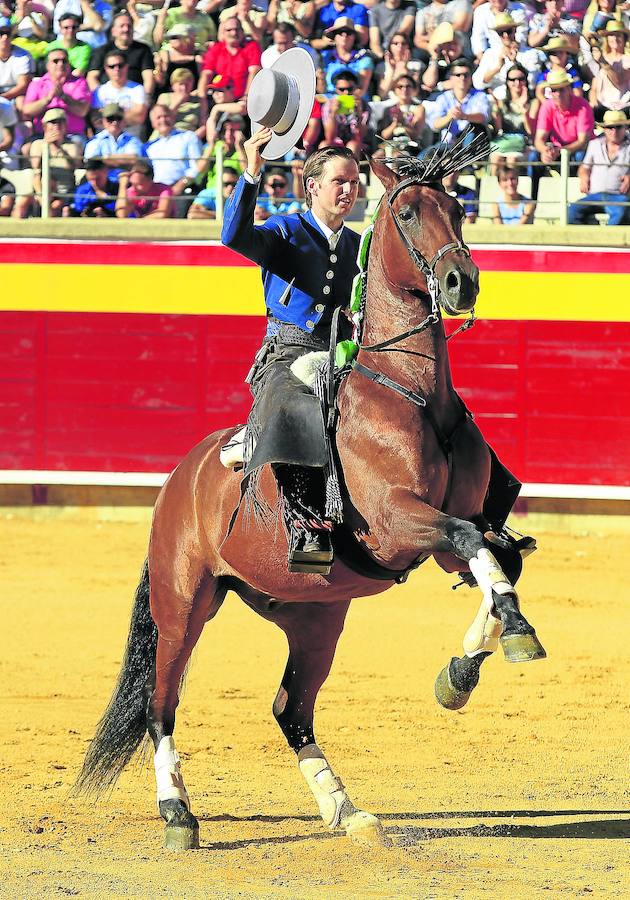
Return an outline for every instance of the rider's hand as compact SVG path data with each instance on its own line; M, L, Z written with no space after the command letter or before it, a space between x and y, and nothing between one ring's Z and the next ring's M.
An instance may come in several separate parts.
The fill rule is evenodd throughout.
M260 173L264 162L261 155L261 150L269 141L272 137L272 130L264 126L251 136L248 140L244 142L243 147L247 160L247 172L253 177L257 177Z

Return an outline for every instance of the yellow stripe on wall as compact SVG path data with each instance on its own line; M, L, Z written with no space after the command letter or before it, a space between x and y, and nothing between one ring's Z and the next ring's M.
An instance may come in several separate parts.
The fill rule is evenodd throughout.
M264 308L260 275L255 267L221 267L13 264L4 264L2 271L2 290L0 294L0 309L17 311L163 313L230 315L264 315ZM627 276L615 274L575 273L482 272L477 314L482 318L512 320L607 321L630 322Z

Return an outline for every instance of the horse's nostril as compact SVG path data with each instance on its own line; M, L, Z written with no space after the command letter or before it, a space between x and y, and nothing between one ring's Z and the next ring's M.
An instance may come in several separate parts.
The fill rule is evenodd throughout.
M448 274L446 278L446 287L447 291L455 293L459 291L461 286L461 279L458 272L452 269Z

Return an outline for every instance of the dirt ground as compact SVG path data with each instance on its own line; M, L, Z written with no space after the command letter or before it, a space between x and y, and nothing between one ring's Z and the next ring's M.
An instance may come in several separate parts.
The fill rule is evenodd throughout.
M272 717L271 706L285 663L284 637L231 596L201 638L180 710L176 735L186 780L201 827L201 850L175 855L162 849L162 823L156 816L151 764L131 766L111 796L94 806L66 798L89 740L113 686L127 632L130 604L145 552L148 524L80 520L38 521L0 516L0 574L3 632L0 666L2 724L0 824L0 897L74 895L86 897L277 898L514 898L630 895L630 793L628 779L630 673L627 535L597 532L538 534L541 550L528 560L520 591L524 609L547 649L547 661L508 666L499 653L484 665L481 684L466 708L456 714L439 709L432 696L435 674L461 646L461 639L477 607L477 594L465 588L452 593L453 579L430 565L384 596L353 602L331 675L320 694L316 724L319 741L357 804L379 815L393 843L392 849L366 848L324 831L312 799Z

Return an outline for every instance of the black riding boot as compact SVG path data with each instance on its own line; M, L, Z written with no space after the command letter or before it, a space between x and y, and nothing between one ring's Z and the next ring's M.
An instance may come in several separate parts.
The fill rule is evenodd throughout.
M299 573L329 574L333 560L333 554L330 533L331 525L320 511L324 506L323 498L324 488L321 470L288 465L274 465L274 471L283 496L283 515L288 534L289 551L288 558L288 567L290 572Z

